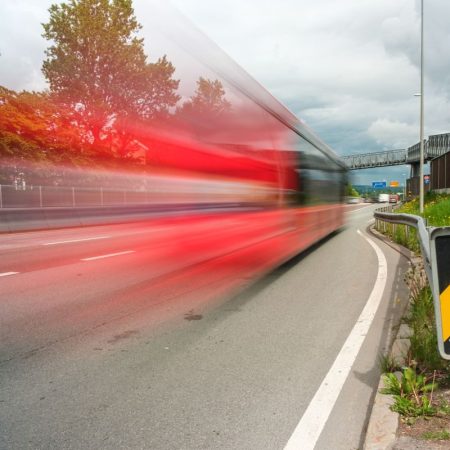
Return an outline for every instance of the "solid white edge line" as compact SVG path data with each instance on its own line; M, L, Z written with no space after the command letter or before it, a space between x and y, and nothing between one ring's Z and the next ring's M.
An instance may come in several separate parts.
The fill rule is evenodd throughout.
M96 237L86 238L70 240L60 241L45 243L41 244L41 245L46 246L62 244L70 243L74 243L88 241L102 239L110 238L112 236L100 236Z
M108 254L97 256L85 258L82 258L81 261L89 261L106 258L123 255L128 254L136 252L132 250L129 251L125 251L111 254Z
M20 272L6 272L4 273L0 273L0 277L7 276L17 274Z
M286 445L283 450L313 450L333 408L368 332L382 299L387 277L387 261L381 249L370 239L358 230L356 231L373 247L378 259L378 273L374 286L365 306L353 328L330 369L310 403Z

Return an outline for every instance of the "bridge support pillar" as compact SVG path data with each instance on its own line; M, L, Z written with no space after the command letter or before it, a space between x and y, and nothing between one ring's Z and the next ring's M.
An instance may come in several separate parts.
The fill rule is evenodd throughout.
M421 176L420 175L420 163L418 162L417 162L409 164L411 165L410 176L412 178Z

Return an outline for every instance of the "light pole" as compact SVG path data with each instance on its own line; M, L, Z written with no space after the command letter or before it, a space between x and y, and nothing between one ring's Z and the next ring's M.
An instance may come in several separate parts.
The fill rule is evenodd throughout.
M423 43L424 39L424 22L423 18L424 14L424 0L421 0L421 38L420 53L421 57L420 78L420 159L419 182L419 188L420 186L419 195L419 209L421 215L424 210L424 141L424 47Z

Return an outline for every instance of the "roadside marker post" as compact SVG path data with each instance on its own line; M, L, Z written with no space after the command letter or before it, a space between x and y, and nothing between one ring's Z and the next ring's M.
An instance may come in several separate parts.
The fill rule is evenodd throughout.
M439 352L442 358L450 360L450 227L441 227L430 229L430 244L432 276L433 279L432 286L435 309L436 322Z

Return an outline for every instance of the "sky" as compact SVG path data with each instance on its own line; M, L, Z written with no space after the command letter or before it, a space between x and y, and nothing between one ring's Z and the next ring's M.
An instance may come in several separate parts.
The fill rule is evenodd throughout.
M419 141L419 97L413 96L420 91L420 0L414 0L265 0L172 0L173 4L232 58L316 133L340 155L364 153L408 147ZM40 70L47 42L42 38L42 23L48 20L48 7L57 0L0 0L0 85L13 89L41 90L47 86ZM424 0L425 108L425 136L450 131L450 0ZM409 166L398 166L393 168L371 169L352 172L353 184L367 184L380 180L403 182L409 174ZM152 4L147 0L134 0L135 13L143 28L141 33L150 48L152 39L150 23Z

